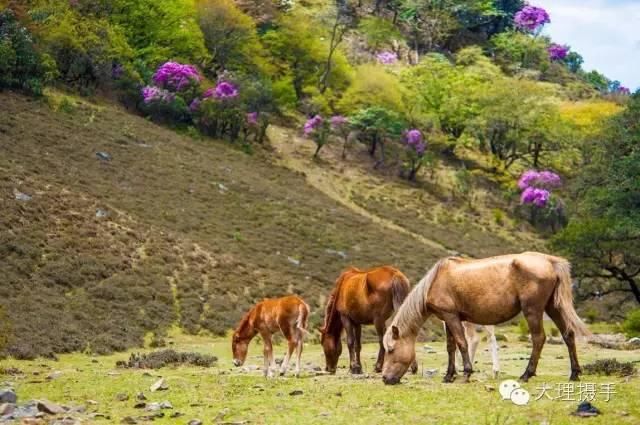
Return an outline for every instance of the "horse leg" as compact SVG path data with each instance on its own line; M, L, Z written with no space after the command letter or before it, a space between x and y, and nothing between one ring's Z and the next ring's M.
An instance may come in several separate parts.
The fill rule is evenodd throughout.
M361 325L359 324L354 324L355 338L354 345L354 349L356 356L356 361L358 368L361 374L362 372L362 365L360 357L361 349Z
M265 333L261 335L264 342L264 377L272 377L273 375L270 369L272 361L273 355L273 349L272 345L271 334Z
M463 326L465 333L465 337L469 345L469 354L471 363L474 364L475 354L476 354L480 339L477 333L476 328L474 323L468 322L463 322ZM457 359L462 363L461 353L458 350L457 355Z
M374 369L375 373L381 373L384 361L384 357L385 351L383 343L383 339L386 329L384 320L377 319L374 323L379 342L379 351L376 363Z
M342 316L342 322L346 332L348 349L349 349L350 363L350 370L352 374L358 374L362 373L361 369L358 369L358 365L356 360L355 347L355 327L353 323L348 317Z
M453 337L462 356L465 379L468 382L473 370L469 355L468 344L466 339L462 322L458 316L454 314L448 314L444 317L449 331L453 334Z
M290 328L285 326L281 329L288 342L287 353L286 351L285 356L281 365L280 372L281 376L285 375L286 371L287 371L290 358L295 348L296 344L292 333Z
M542 309L529 308L525 307L523 311L528 324L531 335L533 347L532 350L528 365L520 379L526 383L531 377L536 375L537 366L546 337L542 321Z
M545 310L556 325L560 331L567 346L570 358L571 368L571 373L570 380L575 381L579 380L579 376L581 373L581 369L579 365L576 349L575 338L574 332L568 330L565 322L560 312L553 303L553 300L550 300Z
M301 357L303 349L303 331L298 329L296 333L297 334L296 349L296 362L295 373L296 377L299 377L301 364Z
M448 328L445 322L443 322L445 330L446 339L447 345L448 361L448 365L447 372L442 382L450 383L455 380L456 370L455 365L456 349L457 351L455 340L452 333Z
M494 380L498 377L500 370L498 352L498 345L497 340L495 334L495 326L490 325L483 326L489 335L490 347L492 359L492 368Z

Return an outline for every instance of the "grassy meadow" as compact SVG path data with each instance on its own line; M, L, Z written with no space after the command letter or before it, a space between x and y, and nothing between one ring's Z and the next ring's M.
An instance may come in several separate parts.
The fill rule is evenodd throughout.
M443 341L419 343L417 352L420 368L418 375L405 377L400 385L391 387L383 385L379 374L371 373L378 345L369 342L363 346L362 358L367 375L350 377L344 352L336 376L317 375L316 369L324 366L321 347L312 341L307 343L303 355L303 372L298 379L291 375L269 379L262 376L262 347L259 341L252 342L245 367L232 368L230 339L188 336L176 331L168 336L169 347L179 351L191 351L218 356L217 366L204 368L182 366L155 370L121 369L115 367L116 360L128 360L130 352L98 357L81 354L61 355L57 361L39 359L32 361L5 360L0 362L1 369L18 368L22 374L0 376L0 382L6 381L14 385L20 400L45 399L67 405L84 405L89 410L80 417L84 423L120 423L127 415L134 418L150 414L134 407L136 394L141 391L148 397L147 403L168 400L174 408L163 411L166 417L155 419L156 424L181 424L198 417L206 424L308 424L385 424L408 423L470 424L577 424L585 421L591 424L637 424L640 419L640 406L637 396L640 391L640 380L637 375L629 377L583 375L581 383L614 384L615 392L607 403L606 394L598 393L593 403L603 412L600 416L587 419L571 416L579 401L535 400L543 383L551 387L546 394L558 398L557 384L567 383L569 365L565 345L545 344L537 376L522 386L530 392L532 398L527 406L517 406L501 399L497 390L501 379L517 379L525 367L530 350L527 343L519 342L515 327L503 327L497 332L506 335L507 341L500 342L501 375L496 381L490 376L491 362L486 341L480 343L472 383L463 383L461 379L452 384L443 384L441 380L446 366L446 353ZM581 344L578 349L582 366L597 359L614 357L621 361L639 360L639 351L617 351ZM162 376L170 387L165 391L150 392L149 387ZM276 358L282 358L285 346L279 343L275 349ZM128 401L116 401L119 393L128 394ZM89 418L94 411L107 416ZM47 376L58 371L57 378L47 380ZM579 398L577 382L572 397ZM169 417L174 412L185 414L176 418ZM301 395L290 395L297 390L303 391Z

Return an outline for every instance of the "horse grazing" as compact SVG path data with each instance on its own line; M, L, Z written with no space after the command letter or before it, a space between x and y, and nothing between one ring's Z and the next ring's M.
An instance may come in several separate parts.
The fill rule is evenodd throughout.
M360 359L361 341L361 325L374 324L379 338L380 347L377 361L375 367L375 372L381 372L384 356L384 348L382 344L382 339L385 331L386 321L400 306L410 290L409 280L398 270L390 266L384 266L364 271L350 267L339 276L327 302L323 327L321 329L321 339L326 361L326 372L335 373L340 355L342 351L341 335L343 328L346 332L350 359L350 371L354 374L362 374L362 367Z
M438 261L407 297L386 333L384 339L386 353L382 380L387 384L397 384L415 358L415 341L418 330L431 313L446 323L447 338L448 368L443 382L453 382L455 373L455 360L456 344L462 355L466 381L471 376L472 368L462 322L467 321L483 325L495 325L511 319L522 311L530 329L533 346L528 365L520 379L524 381L535 375L538 362L545 338L542 321L545 310L562 334L568 349L571 367L571 380L577 380L581 371L578 361L575 342L576 336L588 336L589 331L577 315L573 305L570 270L570 265L566 259L534 252L527 252L520 254L506 255L477 260L450 257Z
M309 306L299 297L293 295L274 299L266 299L258 303L242 318L233 335L232 340L233 363L236 367L242 365L246 359L249 343L259 332L264 342L264 376L272 377L276 366L273 355L271 338L274 333L281 331L288 341L288 349L279 371L282 376L286 373L291 355L296 349L296 363L295 374L299 376L304 333L307 333L309 310Z

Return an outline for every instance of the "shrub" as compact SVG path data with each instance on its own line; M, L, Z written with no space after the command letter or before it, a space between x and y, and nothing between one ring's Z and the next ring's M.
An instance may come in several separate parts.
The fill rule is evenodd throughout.
M51 75L47 70L51 65L51 58L48 57L45 64L35 48L32 36L26 28L20 25L11 9L6 9L0 13L0 87L20 89L35 95L41 95L43 86L46 81L47 74Z
M627 336L632 337L640 337L640 309L636 309L631 311L627 314L626 319L623 323L623 329L627 335Z
M629 376L635 374L635 365L631 362L620 362L616 359L599 359L593 363L585 365L583 368L585 374L600 375L604 375L611 376L609 375Z
M387 19L376 17L367 17L362 19L358 27L358 29L365 37L369 46L376 49L382 45L391 43L393 40L402 40L402 35L393 23Z
M217 361L217 357L202 354L194 352L177 352L168 348L167 350L156 351L148 354L141 354L132 353L128 361L129 362L121 361L116 362L116 367L127 368L150 369L158 369L172 364L172 366L185 364L203 367L212 367Z
M11 326L10 325L9 320L2 306L0 304L0 357L1 359L6 348L9 344L9 339L12 334Z

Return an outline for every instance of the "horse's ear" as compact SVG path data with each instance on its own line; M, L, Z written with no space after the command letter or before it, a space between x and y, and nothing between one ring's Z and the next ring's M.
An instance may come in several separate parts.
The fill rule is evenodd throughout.
M392 336L394 340L396 340L400 338L400 335L399 330L397 326L393 325L391 328L392 332Z

